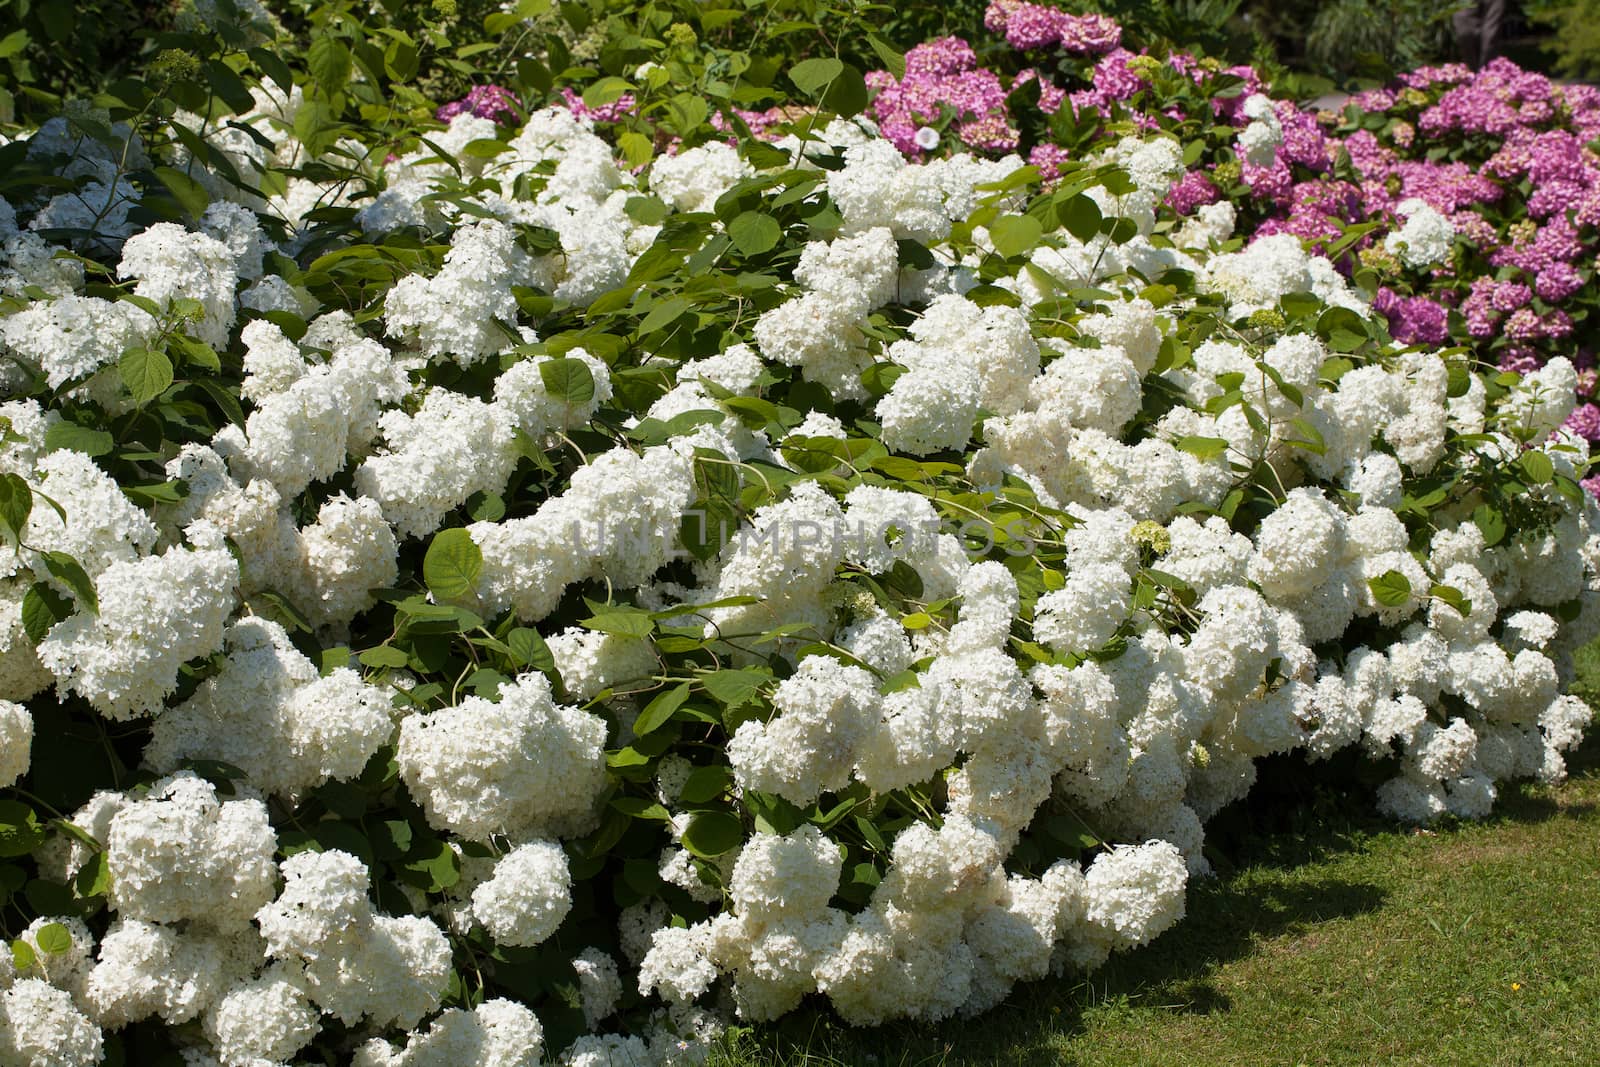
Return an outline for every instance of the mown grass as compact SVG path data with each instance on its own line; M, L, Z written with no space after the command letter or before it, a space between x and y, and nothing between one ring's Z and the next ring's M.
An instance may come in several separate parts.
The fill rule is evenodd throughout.
M1518 786L1507 790L1492 818L1410 831L1376 817L1368 796L1336 804L1297 804L1275 816L1286 829L1249 834L1229 844L1233 868L1191 887L1188 918L1146 949L1117 957L1087 979L1035 983L1019 988L1004 1006L976 1020L848 1031L823 1011L801 1011L781 1025L743 1034L711 1060L714 1067L784 1067L1090 1064L1539 1064L1600 1062L1600 736L1570 757L1571 778L1559 787ZM1586 650L1578 690L1600 707L1599 644Z

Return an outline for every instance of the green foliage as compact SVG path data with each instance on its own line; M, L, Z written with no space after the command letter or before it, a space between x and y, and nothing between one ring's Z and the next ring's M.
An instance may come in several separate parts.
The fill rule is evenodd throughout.
M1425 63L1455 58L1450 18L1459 4L1439 4L1423 0L1336 0L1330 3L1290 0L1286 3L1268 3L1252 0L1246 8L1251 26L1272 47L1279 62L1341 83L1353 77L1384 81L1398 72Z
M1566 77L1590 81L1600 78L1600 0L1559 0L1528 5L1530 19L1552 31L1542 45L1553 57L1555 72Z
M15 122L33 125L57 113L65 99L93 94L130 70L136 64L149 36L173 26L174 6L157 0L0 0L0 128Z

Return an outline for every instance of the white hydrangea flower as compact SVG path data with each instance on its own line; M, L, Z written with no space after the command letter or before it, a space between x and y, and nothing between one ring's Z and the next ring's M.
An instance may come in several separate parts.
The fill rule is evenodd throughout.
M157 717L143 759L159 771L172 770L184 759L218 759L242 769L250 783L267 794L294 797L329 779L349 779L360 773L373 753L388 740L393 729L389 694L363 682L355 671L341 667L323 677L311 661L294 648L282 626L264 619L244 618L230 626L226 638L227 659L221 671L204 681L189 700Z
M340 626L377 603L373 590L392 586L398 575L397 540L377 501L337 494L322 504L315 523L300 530L297 539L298 569L282 584L292 603L317 626Z
M644 681L659 670L659 662L651 643L644 639L587 630L580 627L570 627L546 641L567 692L579 701L588 701L604 690L623 683Z
M543 1062L543 1028L533 1013L519 1003L501 998L485 1000L469 1012L452 1007L433 1020L425 1032L411 1034L404 1049L398 1052L387 1041L376 1037L355 1051L352 1067L532 1067Z
M594 821L593 805L605 783L604 747L607 724L597 716L553 702L547 678L533 671L501 687L498 703L471 696L455 707L409 717L402 721L396 755L402 778L427 813L430 823L473 840L486 840L492 834L574 833ZM540 753L537 761L526 758L529 753Z
M1090 866L1085 879L1086 920L1113 934L1119 947L1134 947L1145 944L1184 917L1187 868L1178 849L1166 841L1151 841L1141 845L1118 848L1100 856Z
M291 969L274 966L257 978L244 980L230 988L203 1016L204 1030L221 1062L229 1066L287 1061L312 1040L320 1029L320 1014L308 1001L304 982Z
M337 850L298 853L283 862L284 888L276 900L262 906L255 916L269 955L286 965L284 973L300 975L304 996L324 1011L351 1025L365 1017L377 1026L411 1026L437 1007L450 975L451 951L443 932L430 920L417 916L391 917L374 913L367 897L368 871L358 858Z
M235 290L239 278L237 257L227 244L203 233L192 233L173 223L158 223L126 240L118 267L118 277L138 279L133 292L166 307L179 298L195 300L201 304L202 317L191 326L197 338L215 349L225 348L235 317Z
M437 528L446 513L476 492L495 493L504 488L517 456L512 430L493 405L444 389L432 389L415 416L393 409L379 420L388 449L367 459L354 473L355 490L377 501L401 537L423 536Z
M99 1025L115 1029L156 1014L169 1025L178 1025L197 1017L219 997L234 976L241 977L259 963L260 945L252 930L234 939L205 933L197 924L182 932L175 927L125 917L114 922L99 945L98 960L87 980L84 1002ZM255 959L248 957L242 948L254 940Z
M385 300L385 323L388 336L414 338L421 351L430 357L446 355L464 365L473 364L521 342L514 331L519 308L511 287L531 281L528 256L516 244L516 232L497 220L482 220L460 227L453 236L442 270L431 278L418 274L404 276L389 292Z
M1237 142L1240 155L1245 162L1262 167L1270 167L1276 160L1278 147L1283 143L1283 131L1270 98L1258 93L1252 95L1245 100L1242 111L1249 121L1239 134Z
M62 507L60 512L42 501L36 501L23 536L28 546L41 551L59 551L72 556L91 577L98 577L115 563L134 563L154 546L159 534L147 515L124 494L116 481L84 453L69 449L59 449L41 457L35 467L38 477L34 485ZM34 577L43 580L51 576L41 560L34 560Z
M24 978L13 983L0 994L0 1060L23 1067L90 1067L101 1062L104 1054L104 1039L100 1029L79 1010L69 993L36 978Z
M110 902L123 917L170 923L193 918L219 923L244 922L272 897L276 869L272 857L277 844L265 805L256 799L219 802L211 785L186 770L156 782L147 797L125 805L112 817L105 843L112 884Z
M594 387L591 398L575 405L564 398L550 396L541 369L548 361L548 357L533 357L514 364L496 379L494 393L495 405L509 414L511 423L536 439L553 430L568 430L588 423L598 408L613 397L608 366L581 348L575 348L565 353L563 358L580 361L590 372Z
M33 716L25 706L8 700L0 700L0 789L11 786L28 771L34 730Z
M876 713L877 689L869 673L826 656L812 656L803 660L794 675L779 684L771 699L777 713L770 721L748 720L740 725L728 742L728 756L739 788L774 793L802 806L812 803L824 791L839 789L848 783L850 772Z
M59 690L75 690L109 718L124 719L154 712L175 687L182 663L215 650L221 645L225 620L234 607L238 565L223 545L208 545L191 550L174 546L160 555L111 565L95 579L99 614L80 611L52 628L38 647L39 661L55 675Z
M543 942L555 932L571 907L570 878L566 856L559 845L546 841L534 841L517 847L496 862L492 877L472 890L472 913L498 943L515 946L532 946Z
M616 962L611 956L598 949L591 947L572 960L572 966L578 978L581 1001L586 1023L592 1028L599 1022L614 1013L621 999L622 985Z
M148 345L156 333L156 321L145 311L132 304L66 294L52 301L38 301L0 320L0 340L18 356L40 367L52 389L60 389L69 382L85 379L102 368L116 363L127 349Z
M1420 270L1448 261L1455 234L1455 228L1448 218L1420 199L1410 197L1396 205L1394 212L1404 220L1404 225L1386 235L1384 245L1386 251L1398 257L1409 268Z

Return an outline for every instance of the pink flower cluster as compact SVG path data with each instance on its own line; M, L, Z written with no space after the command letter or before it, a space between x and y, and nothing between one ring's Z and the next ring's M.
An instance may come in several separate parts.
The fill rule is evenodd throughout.
M593 107L589 106L573 89L563 87L561 92L565 105L574 116L596 122L615 122L633 112L636 106L636 100L632 93L624 93L612 102Z
M1419 197L1450 218L1463 251L1460 275L1428 279L1427 287L1458 303L1468 336L1505 367L1521 371L1536 368L1547 355L1593 344L1592 334L1579 334L1575 307L1561 306L1586 294L1600 232L1600 159L1588 145L1600 135L1600 91L1591 86L1558 84L1500 58L1476 74L1459 65L1419 69L1401 77L1399 86L1355 98L1366 111L1388 113L1392 120L1380 136L1366 130L1355 130L1342 140L1352 168L1361 176L1362 200L1357 210L1341 215L1347 221L1373 217L1393 220L1393 205L1408 197ZM1385 303L1396 337L1413 332L1418 315L1406 300ZM1446 148L1451 161L1410 158L1414 131L1429 148ZM1571 425L1577 431L1600 441L1600 416L1584 415Z
M517 97L501 86L491 84L473 87L464 98L445 104L437 109L435 116L438 121L447 123L459 114L469 113L479 118L489 119L499 123L511 125L520 122L520 113Z
M877 91L871 106L882 133L907 155L916 158L939 142L918 138L918 131L948 118L953 119L956 135L964 145L985 151L1006 152L1017 147L1019 134L1007 118L1005 88L996 72L978 67L975 54L968 42L948 36L916 46L907 52L904 78L897 79L887 71L873 71L865 76L869 87Z
M1004 35L1011 47L1025 51L1056 49L1071 55L1100 55L1115 49L1121 42L1121 27L1115 20L1100 14L1075 15L1053 7L1020 0L992 0L985 14L984 25L992 32Z

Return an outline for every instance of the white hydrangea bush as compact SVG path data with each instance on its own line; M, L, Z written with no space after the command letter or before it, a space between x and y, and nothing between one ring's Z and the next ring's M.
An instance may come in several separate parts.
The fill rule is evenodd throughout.
M1207 874L1206 823L1250 791L1263 757L1292 755L1315 767L1348 749L1383 771L1375 804L1402 821L1484 816L1510 781L1557 781L1591 714L1568 690L1577 648L1600 633L1600 509L1580 488L1588 446L1564 431L1576 375L1563 358L1526 377L1474 368L1459 351L1396 346L1360 291L1286 234L1243 245L1229 209L1158 224L1156 206L1184 165L1176 141L1128 137L1044 183L1017 158L909 163L865 121L804 124L777 144L706 140L639 169L569 109L534 110L513 134L468 113L393 157L294 137L302 95L257 89L236 121L155 146L40 129L19 152L82 190L1 204L0 403L0 776L25 925L0 971L0 1062L79 1065L156 1040L195 1064L687 1064L701 1061L721 1026L824 1003L852 1024L965 1017L997 1006L1017 982L1094 968L1182 920L1188 881ZM1449 221L1407 204L1390 251L1419 268L1437 260ZM1270 159L1284 131L1251 97L1240 153ZM198 203L171 206L139 172L159 165Z

